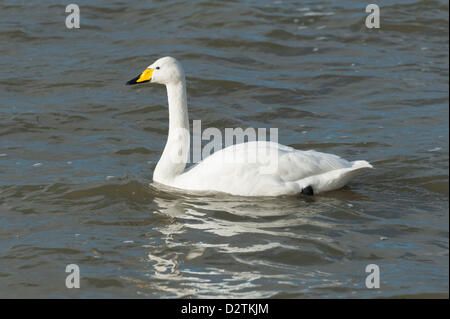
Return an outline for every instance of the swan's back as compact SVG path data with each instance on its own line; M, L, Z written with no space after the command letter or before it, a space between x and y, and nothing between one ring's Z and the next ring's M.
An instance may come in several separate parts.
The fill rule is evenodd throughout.
M255 141L230 146L214 153L177 178L175 188L189 189L198 191L205 190L221 192L245 196L275 196L300 193L306 187L311 185L315 193L321 192L323 188L329 188L331 184L329 182L338 178L343 179L340 173L348 172L364 166L371 167L366 161L359 161L356 168L355 162L349 162L335 155L318 152L313 150L301 151L277 143L264 141ZM330 178L328 183L324 183L324 178Z

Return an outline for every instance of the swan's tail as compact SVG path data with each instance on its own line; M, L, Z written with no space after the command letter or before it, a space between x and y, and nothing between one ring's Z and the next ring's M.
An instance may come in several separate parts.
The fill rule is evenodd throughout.
M364 169L369 168L373 168L373 166L368 162L364 160L360 160L351 162L352 164L352 168L356 170Z
M350 167L333 170L328 172L305 179L298 182L302 189L308 186L311 186L314 194L335 190L340 188L344 186L352 179L356 176L360 174L367 169L374 168L371 164L363 160L351 162L352 166Z

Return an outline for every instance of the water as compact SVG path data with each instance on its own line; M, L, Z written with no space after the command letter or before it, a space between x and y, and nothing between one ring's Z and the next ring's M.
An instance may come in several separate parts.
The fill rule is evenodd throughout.
M133 2L77 1L81 11L81 29L65 29L65 4L59 1L33 2L3 0L0 12L0 287L0 297L155 297L253 297L301 298L324 297L354 298L397 297L448 297L449 192L448 187L449 140L448 103L448 1L384 0L381 9L381 30L365 28L365 5L351 1L137 1ZM202 127L278 127L280 143L299 148L334 153L350 160L365 159L377 167L341 190L310 198L253 199L224 197L199 197L174 195L149 187L153 170L165 144L168 125L165 88L146 85L130 87L123 85L156 59L167 54L179 58L186 70L190 119L202 119ZM376 263L380 268L381 288L369 290L365 286L365 266ZM65 288L65 266L77 263L81 273L81 289Z

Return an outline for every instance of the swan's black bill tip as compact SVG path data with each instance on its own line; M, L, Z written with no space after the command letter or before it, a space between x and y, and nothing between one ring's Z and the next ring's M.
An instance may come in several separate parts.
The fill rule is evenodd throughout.
M139 80L141 77L141 75L138 76L126 82L126 85L132 85L144 83L151 81L149 80L142 80L142 78L139 82Z
M302 189L301 194L310 196L314 195L314 192L312 187L311 186L311 185L308 186Z
M138 83L140 83L136 81L138 80L140 76L138 76L126 82L126 85L133 85Z

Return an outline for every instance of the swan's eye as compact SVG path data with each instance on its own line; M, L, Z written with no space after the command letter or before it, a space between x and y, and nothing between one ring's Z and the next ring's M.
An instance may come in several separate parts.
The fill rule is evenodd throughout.
M161 68L159 66L155 68L158 70Z

